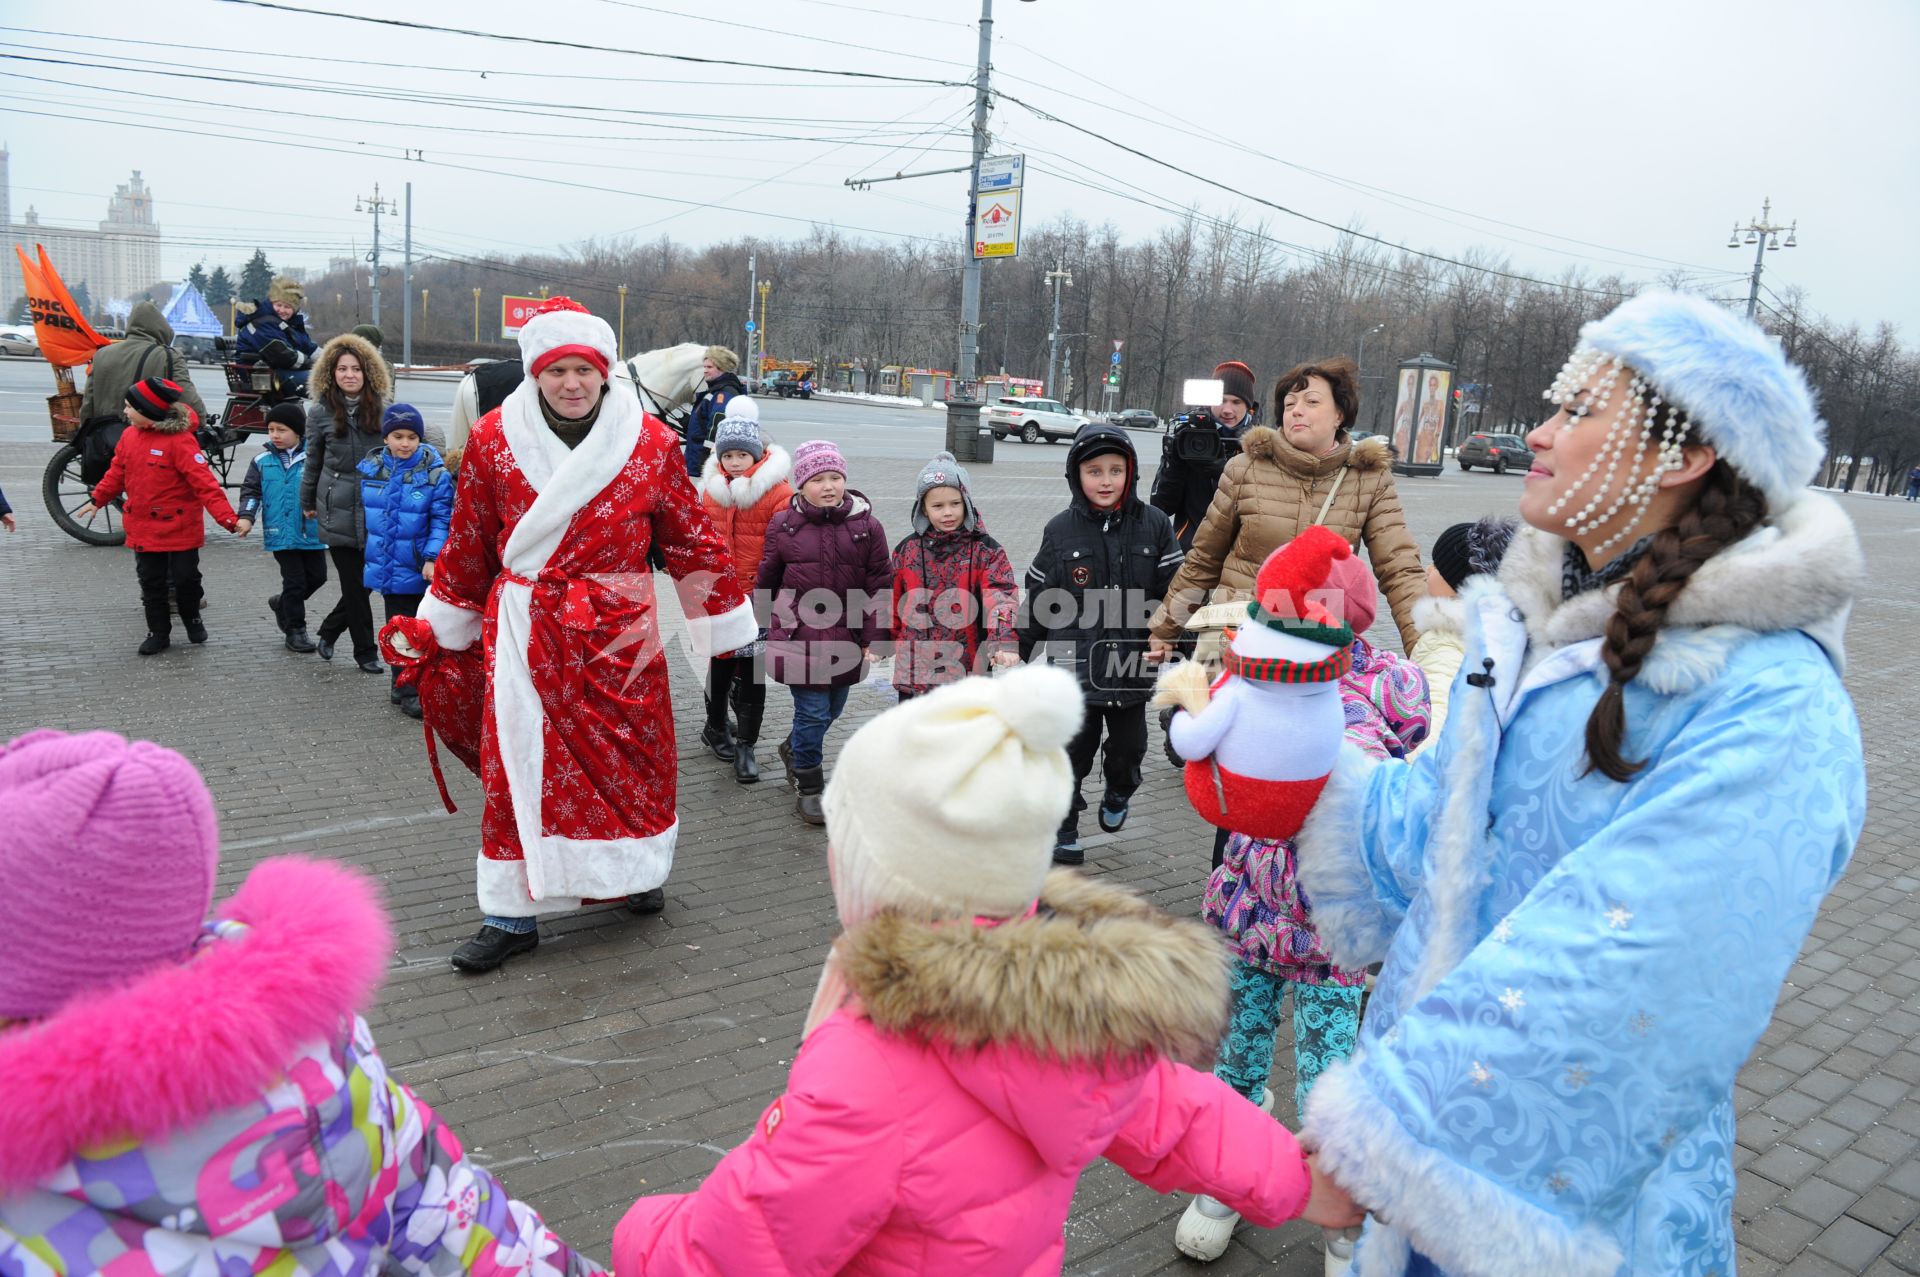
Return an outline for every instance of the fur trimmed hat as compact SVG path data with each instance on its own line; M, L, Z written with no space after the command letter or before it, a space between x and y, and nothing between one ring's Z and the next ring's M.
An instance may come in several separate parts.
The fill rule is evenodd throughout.
M590 313L585 306L567 297L554 297L537 308L520 331L518 339L528 377L537 377L547 366L563 357L578 357L587 360L605 377L618 357L616 339L610 324Z
M724 372L733 372L737 370L740 358L732 349L722 346L714 345L706 348L702 355L704 359L712 362Z
M729 451L746 451L757 463L765 454L766 445L760 422L760 411L757 401L750 396L734 396L726 404L723 417L714 432L713 449L716 456Z
M1825 458L1825 428L1803 373L1787 360L1778 342L1755 324L1703 298L1657 291L1634 298L1581 329L1581 346L1619 358L1689 416L1697 438L1764 494L1771 513L1779 514L1800 498Z
M1085 705L1073 675L1046 665L1029 665L996 678L970 677L909 700L869 721L845 745L823 797L835 894L841 922L849 928L889 908L922 918L1011 918L1033 907L1050 867L1055 836L1070 803L1075 780L1065 747L1080 729Z
M303 285L287 277L281 276L271 280L268 292L268 302L273 303L284 303L298 309L304 305L305 297Z

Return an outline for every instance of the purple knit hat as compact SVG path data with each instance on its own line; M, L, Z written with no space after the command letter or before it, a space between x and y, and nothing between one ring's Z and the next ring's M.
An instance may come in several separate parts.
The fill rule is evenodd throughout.
M182 959L192 950L211 902L218 856L218 828L211 795L192 764L171 749L105 732L72 735L43 728L0 747L0 872L8 885L0 894L0 934L24 938L0 965L0 1019L32 1019L51 1014L77 994L132 978L157 964Z
M825 440L809 440L798 445L792 456L792 483L796 489L802 486L811 478L826 472L836 472L846 477L848 473L848 467L844 457L835 444Z

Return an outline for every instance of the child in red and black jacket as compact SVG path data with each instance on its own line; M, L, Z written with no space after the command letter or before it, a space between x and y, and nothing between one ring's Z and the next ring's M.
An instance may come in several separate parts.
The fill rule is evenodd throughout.
M138 650L142 657L159 653L170 645L169 586L190 642L203 644L208 637L201 613L203 594L198 554L205 537L202 507L227 531L235 531L237 519L194 434L198 418L182 401L183 388L168 379L150 378L134 384L126 394L125 416L131 427L122 434L108 472L75 514L90 522L100 508L125 494L124 521L127 545L134 550L148 632Z
M1017 630L1018 592L1011 561L1003 547L987 533L971 492L969 477L950 452L939 452L919 473L912 517L914 531L894 548L892 559L892 598L893 684L903 700L967 676L1019 663Z

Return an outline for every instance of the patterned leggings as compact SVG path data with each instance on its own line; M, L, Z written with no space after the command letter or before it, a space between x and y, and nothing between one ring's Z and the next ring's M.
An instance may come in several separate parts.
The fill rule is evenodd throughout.
M1249 1099L1258 1103L1271 1071L1283 1001L1289 987L1293 992L1296 1080L1294 1094L1296 1115L1303 1115L1306 1097L1314 1082L1328 1066L1354 1053L1364 987L1299 983L1236 960L1230 978L1232 999L1229 1030L1213 1072Z

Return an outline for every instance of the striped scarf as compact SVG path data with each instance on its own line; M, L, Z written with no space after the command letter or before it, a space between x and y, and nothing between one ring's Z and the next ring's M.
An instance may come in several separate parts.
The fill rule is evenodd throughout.
M1228 647L1225 653L1225 669L1228 674L1253 681L1286 684L1299 684L1332 682L1344 677L1352 668L1353 655L1350 647L1340 647L1322 660L1311 662L1297 662L1281 658L1250 658L1241 656Z

